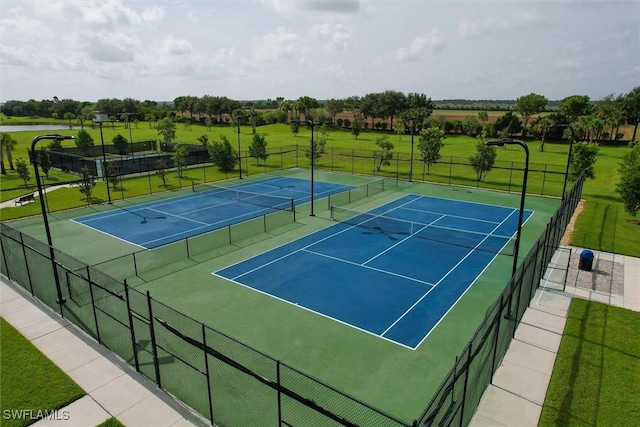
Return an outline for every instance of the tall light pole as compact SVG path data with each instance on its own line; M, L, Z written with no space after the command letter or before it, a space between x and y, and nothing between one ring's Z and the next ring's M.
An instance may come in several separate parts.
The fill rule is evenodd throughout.
M133 144L131 127L130 116L134 114L135 113L122 113L125 115L127 127L128 127L130 139L129 138L129 142L131 145L131 153L134 158L135 156Z
M409 182L413 182L413 169L414 147L414 143L415 123L415 119L411 118L412 123L411 128L411 148L410 163Z
M567 161L565 174L562 195L562 200L565 200L567 182L571 160L572 154L572 147L575 140L575 132L572 126L568 124L555 124L551 127L564 128L568 128L571 132L571 137L569 151Z
M518 258L520 242L525 200L528 175L529 161L529 153L528 146L523 141L509 138L505 138L498 141L489 141L485 142L486 145L491 146L520 145L525 151L526 156L525 165L522 188L520 204L519 217L518 221L513 263L512 270L512 276L515 276L518 264Z
M99 124L100 132L103 161L102 163L103 177L105 181L107 189L108 200L108 204L112 204L110 193L106 156L103 134L103 123L111 121L109 120L107 115L101 112L94 112L95 117L94 121Z
M240 119L244 118L248 118L252 116L244 115L238 115L237 117L236 115L237 133L238 152L239 172L239 179L243 179L242 174L241 150L240 139Z
M310 120L306 120L306 122L311 128L311 143L310 150L311 166L311 190L310 194L311 198L311 207L310 216L315 216L314 213L314 173L315 155L314 130L316 125L321 123Z
M315 216L314 211L314 175L315 159L316 153L314 139L314 132L315 126L323 123L310 120L305 120L304 124L305 123L311 127L311 143L310 150L311 172L311 180L310 203L310 216ZM292 121L292 123L296 123L300 124L300 121Z
M61 141L75 138L72 136L64 136L56 134L49 135L36 136L32 141L31 148L32 163L34 167L35 176L38 190L45 229L52 265L58 300L57 301L60 306L67 301L62 295L59 277L58 278L57 267L55 260L55 255L47 214L42 186L40 180L39 169L38 171L37 155L35 148L38 141L45 140L54 140ZM62 309L60 310L62 317L64 317L64 313Z

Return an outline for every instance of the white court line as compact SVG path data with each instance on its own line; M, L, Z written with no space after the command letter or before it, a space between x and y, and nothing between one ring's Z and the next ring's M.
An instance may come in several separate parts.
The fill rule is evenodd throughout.
M489 223L490 224L496 224L499 222L480 219L458 215L444 214L445 216L449 216L450 217L463 219L472 221ZM443 213L439 212L431 211L427 211L419 209L409 208L403 208L403 210L428 213L440 215L443 215ZM510 209L512 208L508 208L506 209ZM415 199L418 200L420 199Z
M508 243L507 241L505 244L486 265L482 270L463 292L449 308L440 318L428 332L416 346L416 350L437 327L455 306L462 298L472 287L479 278L483 275L486 270L500 254L500 253ZM535 211L531 211L531 215L523 223L523 225L534 215ZM517 230L510 236L513 237L517 232ZM514 209L512 213L520 211Z
M233 283L275 299L296 307L337 322L341 324L384 340L411 350L415 350L405 344L395 341L354 325L330 316L321 312L316 311L305 306L295 303L272 294L225 277L212 273L215 276L220 277Z
M377 268L354 262L340 258L335 257L321 253L305 249L302 251L312 254L334 260L340 262L353 265L374 271L393 276L399 277L406 280L416 282L431 287L435 286L434 284L418 279L396 273L386 270Z
M301 251L305 250L314 245L329 239L357 227L357 225L354 225L324 237L294 251L289 252L286 254L267 263L248 271L247 271L240 275L233 278L234 280L274 263L293 255ZM260 256L277 249L293 243L294 242L287 242L280 246L263 252L255 256L248 259L237 262L226 267L224 269L230 268L234 266ZM306 236L295 240L299 240L310 236ZM313 234L321 232L319 230ZM394 207L388 211L395 209Z
M412 237L413 235L418 233L422 231L436 222L445 217L447 215L443 215L428 224L420 224L424 226L414 233L410 233L406 238L384 250L376 255L365 262L364 261L363 266L381 256L385 253L396 247Z
M457 263L436 283L434 287L430 289L418 300L399 318L390 326L383 332L383 336L391 329L414 308L434 289L446 278L462 264L484 241L492 235L491 232L480 242L472 249ZM496 230L508 219L517 211L512 211L509 215L492 230L492 233ZM475 279L471 283L475 282L479 276L478 274ZM454 303L451 307L453 307Z
M434 285L417 279L407 278L432 287L381 335L376 334L322 313L319 313L306 307L302 306L237 281L240 278L248 274L259 270L264 267L280 261L296 253L303 251L330 258L347 263L353 263L349 261L333 257L309 250L310 247L324 241L357 227L359 225L354 225L315 241L305 246L252 269L232 278L226 277L221 275L216 272L212 272L212 275L232 282L295 306L336 321L345 325L383 339L409 349L413 350L417 349L428 336L459 301L495 259L499 255L501 251L508 243L508 240L501 250L497 252L492 259L474 279L465 290L421 340L415 347L411 347L383 336L386 333L434 289L440 283L447 277L489 237L507 237L494 235L492 233L508 220L518 209L507 208L503 206L498 206L505 209L511 209L511 212L494 228L491 233L477 233L485 235L485 238L477 245ZM413 198L402 204L388 209L379 214L374 214L363 212L362 213L373 217L382 216L397 209L401 209L405 206L423 197L418 195L418 198ZM246 260L242 260L217 271L221 271L255 258L293 243L294 242L287 242L275 248L265 251ZM407 277L383 270L379 269L375 269L376 271L405 278ZM530 211L531 215L523 222L523 226L533 215L534 211ZM440 228L447 228L445 227L433 226ZM374 219L372 218L362 223ZM467 230L461 230L460 231L467 232ZM367 265L362 267L369 268ZM489 206L497 206L491 205L483 204Z
M116 239L121 241L138 247L142 249L148 249L148 248L124 239L103 231L81 222L76 221L75 219L71 219L71 221L75 223L88 228L92 230L105 235Z

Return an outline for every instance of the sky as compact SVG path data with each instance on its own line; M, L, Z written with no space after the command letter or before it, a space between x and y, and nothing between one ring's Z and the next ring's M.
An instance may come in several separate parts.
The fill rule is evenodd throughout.
M640 84L640 0L330 0L124 1L120 0L86 1L10 1L0 0L0 102L12 100L70 99L93 102L105 98L170 101L179 96L224 96L239 100L311 97L321 100L392 90L423 93L434 100L457 99L488 99L511 100L534 92L556 101L572 95L586 95L596 102L609 94L624 95Z

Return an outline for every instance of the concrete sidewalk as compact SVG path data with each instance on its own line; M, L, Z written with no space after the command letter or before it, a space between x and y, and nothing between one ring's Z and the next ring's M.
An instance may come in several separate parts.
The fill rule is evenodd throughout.
M76 427L96 426L112 416L127 426L151 426L156 427L205 426L211 424L174 399L145 376L137 372L126 362L95 341L81 330L49 309L17 285L0 276L0 315L6 320L73 379L88 394L58 412L57 420L43 419L32 425L39 427L51 426ZM21 408L2 408L17 410Z
M64 184L62 185L54 185L43 188L43 192L46 193L57 190L63 188L73 188L73 184ZM17 198L9 200L0 203L0 208L11 207L17 207L16 202ZM39 194L37 190L31 193L34 196L34 201L30 202L29 203L40 203L39 199L35 199L39 197Z
M595 252L592 272L578 270L579 257L582 249L563 247L555 253L550 267L516 331L515 336L500 366L494 376L492 383L485 392L470 425L475 427L484 426L537 426L562 336L571 299L579 297L640 312L640 258Z

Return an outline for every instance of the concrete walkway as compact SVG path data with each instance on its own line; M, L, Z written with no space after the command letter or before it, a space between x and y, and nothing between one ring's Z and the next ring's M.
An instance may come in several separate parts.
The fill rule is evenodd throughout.
M62 185L57 185L45 187L43 188L43 192L46 193L62 188L72 188L74 184L64 184ZM0 208L13 207L18 207L21 205L16 205L16 201L18 198L10 200L0 203ZM32 194L36 198L40 197L37 189ZM25 205L29 203L39 203L36 199L30 202L24 203Z
M470 426L509 426L534 427L538 424L564 328L571 299L579 297L640 312L640 259L625 256L596 252L591 272L578 269L581 248L562 247L557 251L534 298L526 311L500 367L495 373L492 384L488 387L471 422Z
M113 416L126 426L151 426L156 427L205 426L211 424L174 399L149 379L136 371L126 362L95 341L78 328L35 299L21 287L0 276L0 315L65 372L88 394L58 411L54 417L38 421L32 426L41 427L49 426L82 427L96 426Z

